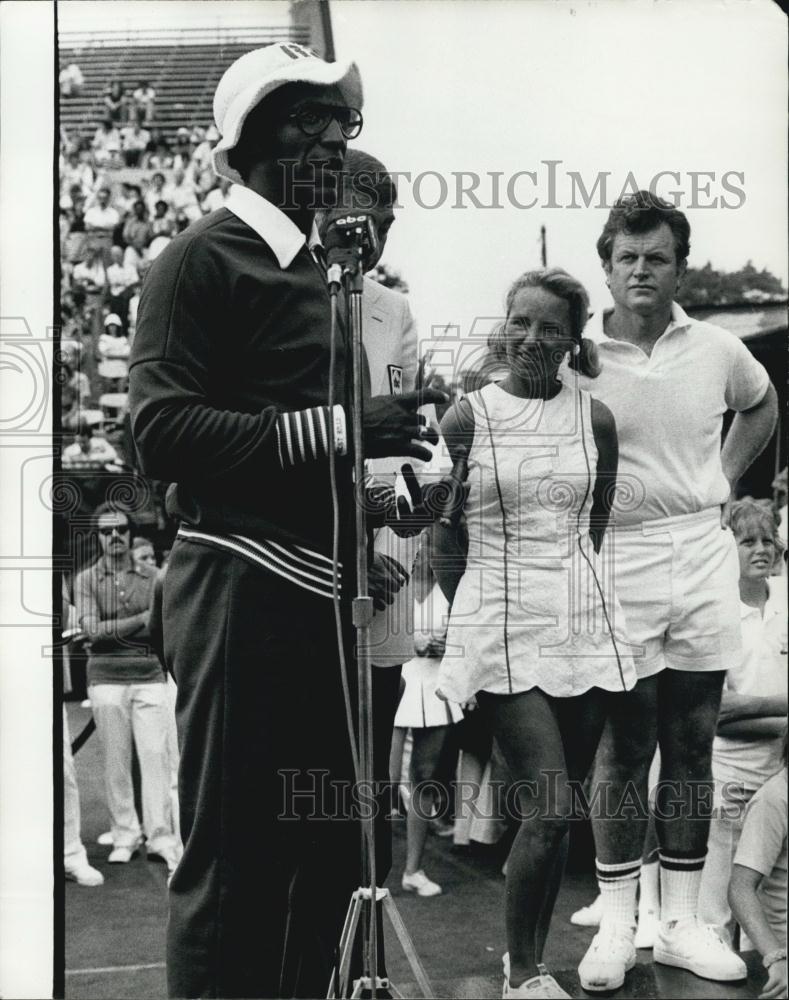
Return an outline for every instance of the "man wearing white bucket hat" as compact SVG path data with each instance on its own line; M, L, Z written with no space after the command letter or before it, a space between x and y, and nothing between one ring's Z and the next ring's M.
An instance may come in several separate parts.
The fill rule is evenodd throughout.
M346 145L361 129L362 88L355 63L325 63L297 44L285 43L250 52L230 66L217 87L213 112L221 138L213 151L216 172L234 182L225 206L199 220L172 241L153 264L142 290L130 375L130 408L136 445L146 474L169 482L168 511L181 522L170 560L163 596L164 656L178 684L177 714L181 757L179 785L184 856L171 882L167 986L172 996L325 996L346 906L358 882L359 828L338 806L329 782L353 780L337 638L349 632L345 601L353 593L352 498L345 383L346 347L339 334L332 361L329 295L316 250L314 212L335 202ZM416 413L421 402L444 402L444 394L429 390L366 400L364 442L366 456L402 455L430 459L424 444L437 438ZM334 509L328 455L334 438L339 563L333 563ZM332 597L338 581L344 600L338 622Z

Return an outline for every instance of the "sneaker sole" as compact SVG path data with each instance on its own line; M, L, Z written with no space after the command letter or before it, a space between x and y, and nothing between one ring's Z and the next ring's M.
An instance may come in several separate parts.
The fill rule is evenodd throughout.
M686 960L660 950L656 945L653 951L653 960L658 963L682 969L688 971L701 978L712 981L724 982L743 981L747 979L747 968L742 972L730 974L712 974L707 971L701 971Z
M74 883L82 887L97 887L104 884L104 880L98 881L88 881L88 882L81 880L74 875L69 873L64 873L65 879Z
M634 956L625 966L624 972L621 977L615 980L610 980L604 985L594 985L585 980L579 971L579 977L582 988L588 992L611 992L617 990L623 986L626 974L634 968L636 964L636 957Z
M403 891L417 896L420 898L434 898L442 894L443 890L436 892L430 892L426 893L422 892L415 888L404 888Z

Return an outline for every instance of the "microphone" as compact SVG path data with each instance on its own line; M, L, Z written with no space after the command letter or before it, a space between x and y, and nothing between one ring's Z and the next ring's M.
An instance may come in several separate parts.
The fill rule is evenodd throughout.
M327 227L324 243L329 284L338 283L343 273L355 273L363 268L364 260L377 251L379 244L376 227L372 217L366 213L354 212L340 215L333 218Z

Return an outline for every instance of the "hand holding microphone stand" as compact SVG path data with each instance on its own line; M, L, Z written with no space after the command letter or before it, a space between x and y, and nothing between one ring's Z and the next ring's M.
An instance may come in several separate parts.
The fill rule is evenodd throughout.
M361 492L365 479L363 430L365 361L362 337L363 259L366 250L377 247L377 237L371 217L351 212L333 221L326 239L329 290L333 300L333 316L339 291L344 290L352 349L351 409L354 462L356 567L357 593L352 603L352 620L356 633L358 680L358 781L363 789L374 788L373 752L372 677L369 641L374 606L367 587L368 566L366 513ZM353 981L350 997L375 996L381 989L396 997L401 997L389 981L378 976L379 902L390 920L417 982L425 998L433 996L431 987L407 930L387 889L377 887L375 845L375 799L372 808L364 808L362 818L361 885L352 894L341 937L339 960L329 986L328 997L347 997L351 962L357 938L361 940L362 963L361 976Z

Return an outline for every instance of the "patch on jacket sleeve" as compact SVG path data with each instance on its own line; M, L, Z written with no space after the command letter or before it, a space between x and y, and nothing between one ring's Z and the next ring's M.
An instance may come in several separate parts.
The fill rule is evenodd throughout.
M401 395L403 391L403 370L402 366L397 366L389 364L388 366L390 394L395 395Z

